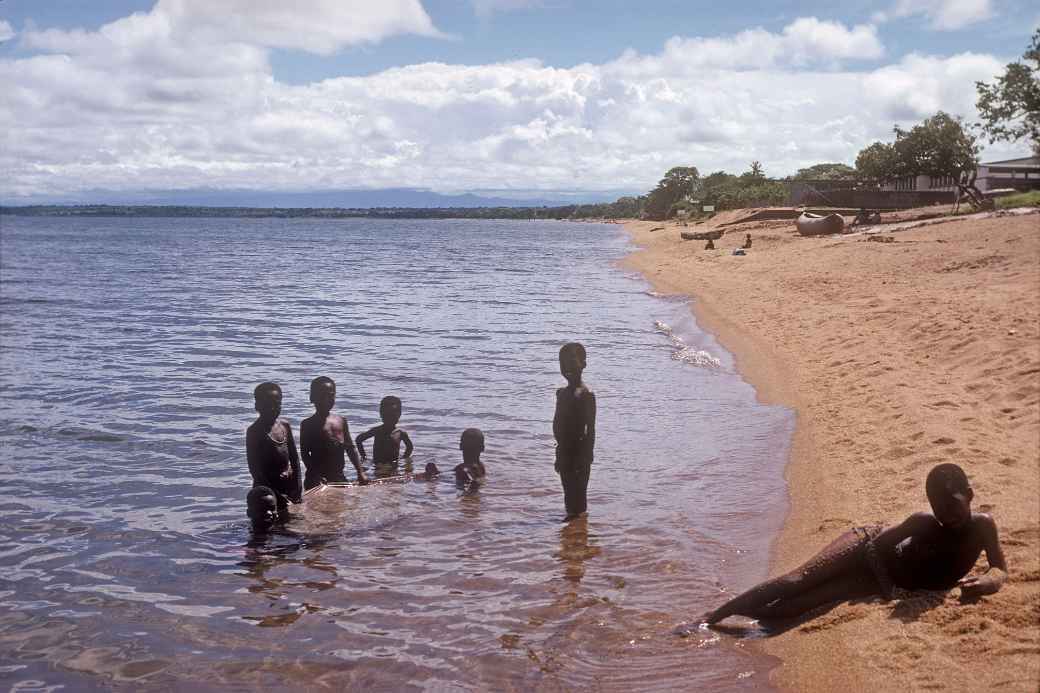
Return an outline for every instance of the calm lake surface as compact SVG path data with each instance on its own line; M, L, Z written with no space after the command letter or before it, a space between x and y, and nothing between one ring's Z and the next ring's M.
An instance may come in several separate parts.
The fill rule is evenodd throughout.
M767 688L771 660L747 650L746 643L706 631L681 639L671 629L721 602L720 588L741 589L764 577L769 545L785 510L782 472L794 419L789 410L761 405L712 337L697 329L684 299L656 297L645 281L616 267L630 246L618 226L558 222L53 218L3 217L0 221L0 483L0 683L15 688L200 690L291 686L393 690L742 690ZM252 388L266 379L283 385L283 414L294 426L312 413L307 384L317 374L333 377L353 435L378 423L378 401L386 394L400 395L418 469L431 460L446 471L461 460L457 441L466 426L484 429L489 482L466 495L449 480L327 491L308 501L285 532L252 540L243 507L249 484L243 431L254 418ZM553 469L552 420L560 345L578 339L588 347L587 381L597 394L599 411L588 520L562 525L562 492Z

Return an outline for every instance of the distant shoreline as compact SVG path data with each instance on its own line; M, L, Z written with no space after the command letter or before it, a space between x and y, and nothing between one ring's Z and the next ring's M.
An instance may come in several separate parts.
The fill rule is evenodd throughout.
M199 206L179 205L54 205L0 206L0 216L59 217L63 216L86 217L171 218L175 217L202 218L308 218L331 219L360 218L387 219L519 219L582 220L600 217L603 211L596 209L607 205L588 204L534 207L381 207L363 208Z

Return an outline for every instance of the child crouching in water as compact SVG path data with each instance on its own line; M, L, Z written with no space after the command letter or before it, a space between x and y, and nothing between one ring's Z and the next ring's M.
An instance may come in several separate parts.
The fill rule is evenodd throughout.
M474 428L469 428L462 432L460 443L460 449L463 455L463 462L454 468L456 483L460 485L466 485L484 479L486 475L486 470L479 457L484 450L484 435L480 429Z
M741 615L756 619L770 619L794 617L830 602L878 595L891 599L893 587L909 590L946 590L959 585L963 601L998 592L1007 578L1007 565L1000 545L995 521L988 514L972 513L970 506L974 493L964 471L956 464L941 464L931 470L926 481L926 493L933 513L917 512L898 525L886 528L879 526L857 527L843 534L808 561L789 573L757 585L703 617L708 624L714 624L732 615ZM981 576L964 577L971 571L983 550L990 566Z

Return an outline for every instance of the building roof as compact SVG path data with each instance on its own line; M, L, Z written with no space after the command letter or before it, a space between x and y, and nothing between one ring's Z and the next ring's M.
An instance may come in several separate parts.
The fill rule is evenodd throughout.
M1040 157L1035 156L1021 158L981 163L980 166L998 166L1022 168L1040 168Z

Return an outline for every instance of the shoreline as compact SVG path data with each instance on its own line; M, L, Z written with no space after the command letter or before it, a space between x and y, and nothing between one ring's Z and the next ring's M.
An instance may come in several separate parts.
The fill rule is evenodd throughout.
M1035 215L1013 219L961 219L897 232L890 243L865 243L865 235L809 239L793 236L790 222L761 222L728 228L715 251L703 251L703 242L680 240L675 222L627 222L624 228L639 249L622 259L623 266L641 273L659 291L687 296L696 320L733 355L738 370L764 403L779 404L795 410L795 428L784 474L790 503L781 529L770 545L769 574L792 569L846 528L875 520L890 524L927 507L921 482L930 467L945 460L963 464L977 491L976 509L995 514L1012 575L1004 590L973 605L959 605L955 591L904 596L895 602L843 604L759 645L761 650L782 660L769 679L782 689L809 690L859 689L888 690L938 686L959 689L968 681L1024 691L1040 672L1040 630L1040 605L1037 514L1040 510L1040 405L1040 348L1037 331L1040 256ZM999 661L953 662L944 648L958 650L987 630L980 647L1000 653ZM729 254L751 232L755 244L745 257Z

